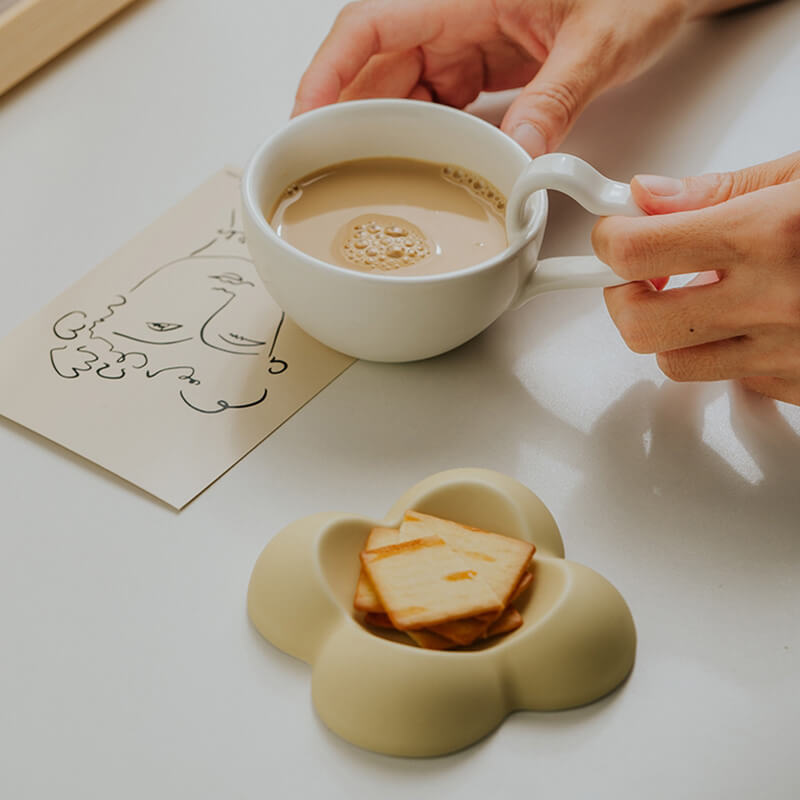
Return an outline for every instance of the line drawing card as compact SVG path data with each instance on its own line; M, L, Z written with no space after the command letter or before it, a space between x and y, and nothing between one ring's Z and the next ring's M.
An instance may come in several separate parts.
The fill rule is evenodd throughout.
M240 223L239 174L225 168L0 342L0 413L122 477L177 509L182 508L347 368L355 359L329 349L306 334L273 302L252 264Z

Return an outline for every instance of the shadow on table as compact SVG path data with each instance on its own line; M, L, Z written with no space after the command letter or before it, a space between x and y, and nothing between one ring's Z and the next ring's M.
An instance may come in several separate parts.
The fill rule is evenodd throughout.
M627 387L585 430L537 400L554 376L532 373L522 382L513 371L516 358L534 359L547 338L564 334L546 312L504 319L477 338L445 356L411 364L388 365L360 363L350 370L340 392L334 384L325 396L326 414L297 416L293 433L297 445L282 455L282 469L300 475L309 453L336 467L331 480L347 487L347 476L363 474L365 463L397 475L404 491L403 475L412 475L412 481L453 466L483 466L512 475L524 475L555 461L566 465L570 473L582 476L567 500L571 520L602 520L602 529L610 532L609 548L645 549L652 555L675 558L668 532L697 524L690 516L698 509L714 525L698 530L698 548L719 548L759 561L799 556L800 534L792 534L774 551L765 544L785 538L790 508L800 517L800 494L795 487L800 467L800 438L774 402L729 383L687 384L642 380ZM596 297L576 297L570 308L571 321L596 309ZM653 520L651 530L632 534L631 526L642 520ZM369 486L357 486L358 496L369 498ZM775 520L772 530L763 523Z
M696 570L699 579L709 570L704 558L713 553L750 564L800 560L800 531L793 520L800 518L800 496L797 491L797 476L800 471L800 437L780 412L776 402L753 394L735 384L683 384L642 381L631 386L595 423L587 437L558 425L561 441L572 438L572 447L561 447L561 452L581 455L573 466L579 468L583 458L606 466L588 473L569 501L575 516L591 519L601 515L608 548L640 551L642 558L658 558L673 564L685 574ZM673 534L694 530L696 560L676 551ZM653 522L640 522L637 531L631 531L632 520ZM725 405L730 429L725 431Z
M619 692L614 692L599 700L583 707L554 712L514 712L505 718L496 729L477 742L453 753L427 758L412 758L389 756L367 751L350 744L326 729L326 737L330 746L344 758L358 765L359 769L368 772L372 769L378 774L412 775L415 780L423 781L427 776L444 774L461 769L469 761L479 756L481 752L490 747L494 737L512 717L517 721L524 719L527 728L538 729L543 735L554 737L585 726L589 719L607 710L619 696Z

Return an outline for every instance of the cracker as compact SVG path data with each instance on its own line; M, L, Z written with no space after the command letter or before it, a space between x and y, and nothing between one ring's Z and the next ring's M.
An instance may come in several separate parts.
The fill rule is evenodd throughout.
M468 561L470 568L491 587L504 606L508 605L515 590L528 566L535 551L534 544L523 540L467 526L409 509L399 530L401 537L439 536Z
M495 614L483 615L473 618L445 623L431 627L432 631L451 640L458 645L465 646L471 644L478 639L496 635L514 630L522 624L522 617L518 610L509 605L504 610L499 617ZM533 576L530 571L525 570L511 597L512 604L533 582Z
M372 528L364 546L363 550L374 550L386 546L399 543L407 540L401 534L399 528L392 528L381 526L377 526Z
M451 649L457 646L456 642L431 631L425 629L416 631L404 631L416 644L422 648L440 650ZM386 629L396 630L387 614L383 613L369 613L365 615L364 622L370 626Z
M419 646L426 649L441 650L452 649L458 645L451 640L437 634L429 630L410 630L404 632Z
M356 610L374 614L379 614L383 612L383 607L370 581L362 567L353 601L353 605Z
M456 644L464 646L472 643L486 633L491 625L498 617L497 612L473 617L468 619L456 620L432 626L431 631L448 639Z
M472 563L448 546L441 536L429 536L361 552L362 564L385 610L395 627L401 630L417 630L450 621L503 610L503 604L489 585L471 568Z
M523 623L523 617L515 607L509 606L503 612L490 626L483 636L483 638L487 638L511 632L519 628Z
M362 566L357 585L353 603L354 609L373 614L383 613L383 607ZM399 529L378 526L371 530L365 545L364 550L372 550L401 541Z
M365 623L374 627L393 629L395 629L389 617L384 613L374 613L370 612L365 615L364 620Z
M527 589L533 581L533 576L531 572L526 570L521 577L519 582L513 592L510 603L516 601Z

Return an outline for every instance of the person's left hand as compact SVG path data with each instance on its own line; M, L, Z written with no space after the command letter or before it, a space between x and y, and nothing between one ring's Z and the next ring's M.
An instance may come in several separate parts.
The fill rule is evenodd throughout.
M523 88L506 112L500 127L533 156L554 150L589 102L607 89L628 81L651 66L692 19L718 9L742 4L743 0L542 0L361 0L345 5L299 83L293 116L338 101L380 97L396 97L439 102L463 109L483 92Z
M792 155L733 173L715 174L679 180L654 176L639 176L631 182L635 201L650 217L607 217L597 223L592 238L597 255L628 283L604 290L609 313L629 347L637 353L656 353L658 365L666 375L676 381L739 379L748 387L772 398L800 405L800 151ZM662 290L667 275L702 273L686 287Z

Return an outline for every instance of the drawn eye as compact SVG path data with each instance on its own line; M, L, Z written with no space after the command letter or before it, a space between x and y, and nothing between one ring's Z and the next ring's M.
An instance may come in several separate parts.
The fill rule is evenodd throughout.
M163 322L147 322L146 324L149 329L158 332L170 332L183 327L182 324Z
M233 272L226 272L216 275L211 275L208 277L219 281L222 283L233 285L248 285L253 286L252 282L245 280L240 274Z

